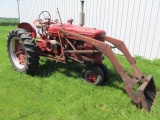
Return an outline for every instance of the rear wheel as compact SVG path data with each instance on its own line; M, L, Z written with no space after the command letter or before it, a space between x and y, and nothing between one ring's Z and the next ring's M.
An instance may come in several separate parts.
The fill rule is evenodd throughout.
M8 55L10 59L10 63L11 62L14 69L20 72L31 73L35 73L38 67L39 63L39 56L37 50L36 43L35 45L35 41L36 40L32 39L31 33L30 35L26 30L19 28L10 32L8 36L7 43L7 49Z
M104 80L104 74L102 70L99 66L95 65L93 66L89 65L87 66L86 66L84 70L82 72L83 76L86 81L95 85L102 85L102 84Z

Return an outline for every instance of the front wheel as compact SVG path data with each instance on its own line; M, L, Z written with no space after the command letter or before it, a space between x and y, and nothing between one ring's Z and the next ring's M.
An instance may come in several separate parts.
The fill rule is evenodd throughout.
M104 83L109 81L109 79L110 77L108 68L102 63L98 66L102 69L102 70L104 74Z
M39 56L37 50L36 43L35 45L35 41L36 40L32 39L31 33L30 35L26 30L19 28L10 32L8 36L7 43L7 49L8 55L10 59L10 61L14 69L20 72L31 73L35 73L38 67L39 63Z
M104 74L102 70L98 65L95 65L91 66L93 65L89 65L87 66L86 66L82 72L83 76L86 81L95 85L102 85L102 84L104 80Z

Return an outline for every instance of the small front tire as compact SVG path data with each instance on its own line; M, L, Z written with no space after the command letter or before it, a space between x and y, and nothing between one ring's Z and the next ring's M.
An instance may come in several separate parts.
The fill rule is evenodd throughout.
M104 80L104 74L101 68L97 65L90 65L86 66L82 72L83 78L88 82L95 85L102 85L102 84Z
M109 81L109 79L110 77L108 68L103 64L103 63L99 65L102 70L104 74L104 83L108 81Z

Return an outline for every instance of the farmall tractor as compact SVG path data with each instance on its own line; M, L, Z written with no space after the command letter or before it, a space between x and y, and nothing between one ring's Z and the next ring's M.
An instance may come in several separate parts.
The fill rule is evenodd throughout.
M18 28L12 31L8 34L7 43L7 48L9 57L11 62L14 69L19 72L23 72L28 74L32 74L36 72L38 68L39 64L39 60L40 56L44 56L53 60L53 61L65 63L70 60L87 65L82 72L85 80L90 83L97 85L101 85L109 79L109 73L107 67L102 63L103 59L102 55L105 55L111 62L120 76L123 81L125 85L125 89L129 96L132 100L135 105L140 108L144 108L150 112L151 107L156 95L156 89L152 75L146 76L140 71L136 65L135 59L131 56L123 41L118 40L114 38L109 37L105 35L105 31L92 28L84 27L83 24L84 13L83 12L83 0L82 2L82 11L80 15L82 20L79 25L72 25L73 19L68 20L68 23L62 23L61 18L60 21L56 20L51 20L51 16L49 12L43 11L39 14L39 18L33 22L37 29L37 31L35 29L31 24L27 23L19 23ZM116 48L120 50L124 55L130 64L133 72L126 71L120 64L111 48ZM138 86L139 86L137 90L133 90L134 86ZM106 41L112 44L113 47L106 43ZM37 39L37 32L39 36Z

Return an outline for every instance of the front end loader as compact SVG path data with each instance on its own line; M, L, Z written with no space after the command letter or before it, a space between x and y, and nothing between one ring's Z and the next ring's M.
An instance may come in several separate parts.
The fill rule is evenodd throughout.
M142 74L136 65L134 58L131 56L128 50L123 41L117 40L117 39L106 36L104 37L106 41L114 45L114 48L116 48L120 50L124 55L130 64L132 68L133 73L131 73L123 69L116 57L113 51L112 52L112 47L107 44L104 42L98 41L94 39L90 38L80 35L70 32L62 30L63 36L68 35L70 35L74 37L92 45L100 52L104 54L111 62L122 79L125 85L125 89L128 94L132 100L137 106L137 107L142 108L142 107L149 111L155 98L156 94L156 89L153 77L152 75L146 76L144 76L143 72ZM139 88L135 91L134 92L133 87L137 85L138 83Z
M12 31L8 34L7 43L7 49L9 58L14 69L20 72L24 72L28 74L33 74L38 70L39 60L40 57L43 56L57 62L67 63L68 60L70 60L86 65L82 72L83 77L86 81L95 85L101 85L109 79L109 71L107 67L102 63L104 54L110 61L113 65L123 81L125 85L125 89L129 96L137 107L147 109L145 110L150 111L154 100L156 95L156 89L153 77L152 75L146 76L140 71L136 65L135 59L131 55L128 50L123 41L118 40L105 35L105 31L92 28L84 27L82 21L80 25L72 25L73 19L68 20L68 23L62 23L61 18L59 23L57 19L53 21L49 12L43 10L40 14L38 19L33 22L37 29L37 32L31 24L23 22L18 25L18 28ZM117 59L114 52L113 52L112 48L116 48L120 50L126 58L130 64L133 72L126 71L121 65ZM138 85L138 89L133 91L133 88ZM84 13L81 13L82 17L80 18L84 18ZM112 44L114 47L110 46L107 42ZM38 32L39 37L36 37Z

